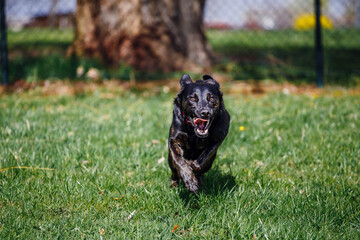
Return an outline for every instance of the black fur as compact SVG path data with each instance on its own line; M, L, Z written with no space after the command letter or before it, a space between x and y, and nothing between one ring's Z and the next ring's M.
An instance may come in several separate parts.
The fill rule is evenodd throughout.
M230 116L225 108L219 83L208 75L204 75L202 80L192 81L189 75L186 74L180 79L181 89L174 101L173 120L170 129L168 145L169 147L169 154L168 159L169 165L172 171L171 182L171 187L177 187L180 179L181 179L188 190L194 193L198 193L198 189L202 182L203 176L211 167L216 156L217 150L227 135L230 122Z

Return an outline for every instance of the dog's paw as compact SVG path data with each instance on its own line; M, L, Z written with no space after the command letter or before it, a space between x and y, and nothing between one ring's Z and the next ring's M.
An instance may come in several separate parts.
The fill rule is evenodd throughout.
M187 165L194 171L199 171L201 170L201 166L199 164L197 160L192 161L186 160Z
M198 193L198 182L190 166L186 166L186 165L181 169L180 174L181 178L186 188L191 192L196 193L194 194Z
M198 185L194 184L196 185L190 185L187 189L191 192L195 194L198 194L198 189L199 189Z
M170 183L170 188L177 188L178 186L178 181L172 180L171 178Z
M197 194L198 192L199 187L198 182L196 178L191 178L184 180L184 184L187 189L191 192Z

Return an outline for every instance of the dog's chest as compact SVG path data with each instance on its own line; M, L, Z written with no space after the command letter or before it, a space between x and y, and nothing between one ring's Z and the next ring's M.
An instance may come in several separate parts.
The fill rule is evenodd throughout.
M188 135L188 141L189 145L192 150L197 149L201 150L204 149L211 144L211 140L210 137L202 138L200 138L194 135L190 135L189 137Z
M196 138L195 140L195 144L194 144L197 149L201 149L201 150L205 148L207 145L208 147L208 145L210 141L209 142L208 138Z
M187 159L191 160L195 160L203 153L204 149L210 145L211 143L209 138L203 138L192 137L188 138L188 146L184 152L184 157Z

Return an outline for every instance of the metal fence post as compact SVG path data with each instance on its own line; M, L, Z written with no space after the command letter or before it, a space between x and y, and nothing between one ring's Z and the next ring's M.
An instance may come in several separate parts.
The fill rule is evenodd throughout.
M2 82L5 86L8 82L8 60L7 41L6 23L5 10L5 0L0 0L0 15L1 41L1 50L2 70Z
M319 0L315 0L315 19L316 23L315 32L315 44L316 64L316 70L317 86L319 87L323 87L324 83L323 84L324 70L323 55L322 34L322 28L320 20L321 12L321 1Z
M355 4L354 2L355 7L354 12L355 10L354 16L355 14L355 19L354 26L358 28L360 27L360 0L355 0Z

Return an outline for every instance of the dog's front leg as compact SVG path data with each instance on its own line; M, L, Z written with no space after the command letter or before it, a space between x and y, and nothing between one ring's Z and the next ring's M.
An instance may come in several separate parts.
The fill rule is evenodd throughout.
M221 142L219 143L214 145L210 147L205 149L202 153L197 160L193 161L191 165L192 168L195 173L202 172L202 171L210 169L216 154L218 148L221 144Z
M178 176L181 178L185 186L190 192L197 193L198 191L198 182L190 166L188 166L187 161L183 156L183 147L180 141L176 139L170 139L169 145L170 155L172 161L172 165L176 168Z

